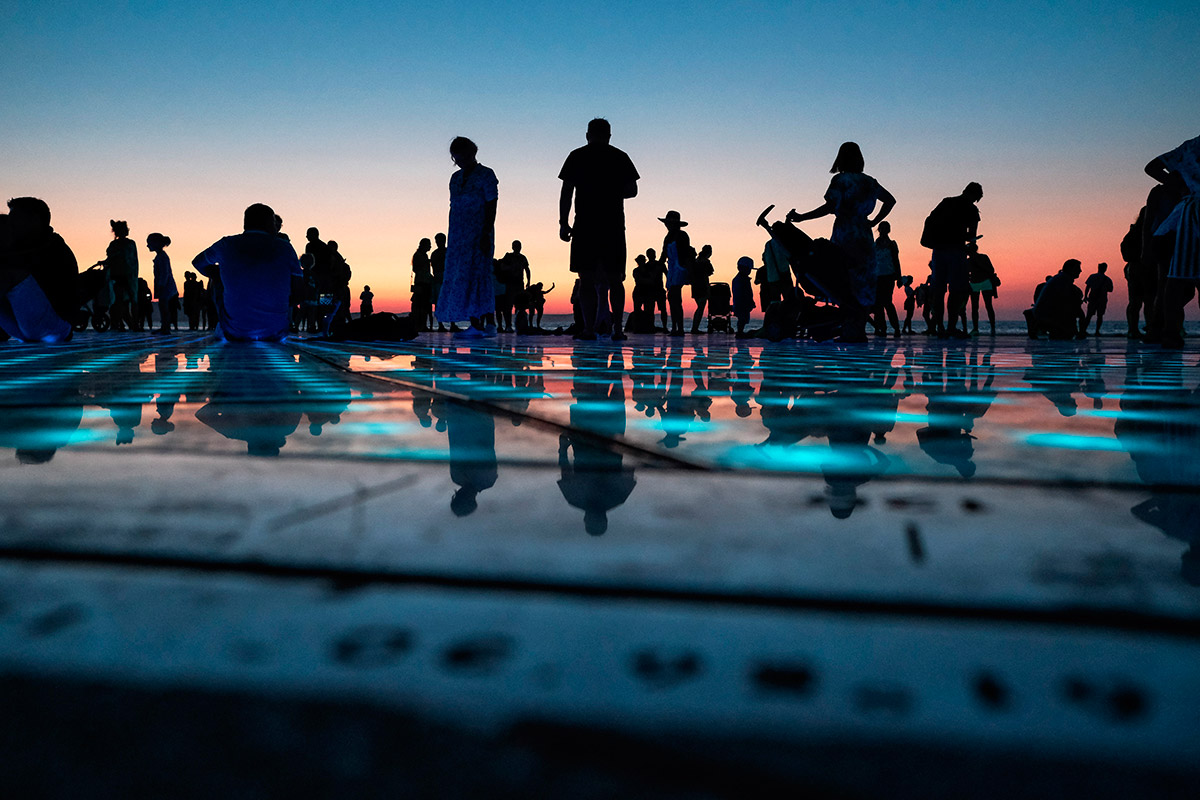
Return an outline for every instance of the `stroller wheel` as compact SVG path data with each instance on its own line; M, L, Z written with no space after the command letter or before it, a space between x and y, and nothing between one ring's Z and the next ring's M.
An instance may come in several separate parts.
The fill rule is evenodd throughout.
M89 324L90 318L90 312L86 309L81 309L77 314L73 323L72 328L74 332L82 332L86 330Z
M104 332L109 330L111 323L108 315L102 312L94 313L91 319L91 323L94 330L98 332Z

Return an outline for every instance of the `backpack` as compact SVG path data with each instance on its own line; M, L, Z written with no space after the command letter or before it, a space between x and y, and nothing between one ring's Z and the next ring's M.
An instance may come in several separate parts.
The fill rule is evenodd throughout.
M929 213L924 222L920 242L921 246L931 249L935 249L954 244L956 231L951 230L953 212L948 202L953 198L945 198Z

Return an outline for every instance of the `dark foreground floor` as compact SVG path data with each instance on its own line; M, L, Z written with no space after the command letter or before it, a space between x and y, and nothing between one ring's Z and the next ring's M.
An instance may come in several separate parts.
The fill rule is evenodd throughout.
M388 348L301 341L279 346L212 346L196 336L85 335L63 348L0 345L0 790L3 796L253 796L276 794L731 797L751 787L849 797L1195 796L1200 760L1200 373L1195 348L1172 354L1119 340L1058 344L1003 337L981 343L891 342L854 347L638 337L623 347L518 337L462 346L447 337Z

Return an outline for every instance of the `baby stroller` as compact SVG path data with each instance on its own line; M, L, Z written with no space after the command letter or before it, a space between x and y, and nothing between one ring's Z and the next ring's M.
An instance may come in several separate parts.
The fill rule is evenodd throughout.
M827 239L813 239L790 223L782 221L768 224L765 217L774 208L773 204L763 211L757 221L787 252L790 265L800 287L806 295L775 303L767 310L764 322L764 335L775 342L802 334L821 341L839 335L849 309L857 305L849 274L849 266L842 250Z
M709 287L708 318L708 332L711 333L715 331L730 332L730 317L732 313L732 298L729 284L723 283L712 283Z
M79 332L85 331L90 323L94 330L101 332L108 331L112 323L108 313L111 303L111 291L105 268L101 266L93 266L78 276L78 299L80 307L72 326L74 331Z

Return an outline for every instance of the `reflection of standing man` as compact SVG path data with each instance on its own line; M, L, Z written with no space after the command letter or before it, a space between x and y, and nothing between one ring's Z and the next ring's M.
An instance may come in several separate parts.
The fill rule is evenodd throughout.
M636 196L639 174L627 154L609 144L611 129L608 120L596 118L589 123L586 136L588 144L571 152L564 163L559 176L562 181L560 200L560 239L571 242L570 270L578 274L581 282L580 295L584 324L580 338L595 339L598 308L608 302L613 318L612 339L618 341L625 338L622 328L626 261L625 223L623 201ZM575 206L574 225L568 223L573 197Z
M573 357L576 379L571 393L576 401L570 408L571 432L560 434L558 458L561 472L558 486L568 504L584 511L584 526L587 533L594 536L602 535L608 528L608 512L626 502L636 485L633 467L624 466L621 451L595 441L597 436L610 440L623 436L626 429L626 413L623 365L620 354L609 353L599 369L595 369L587 382L580 379L585 372L578 356ZM569 457L573 449L574 461Z

